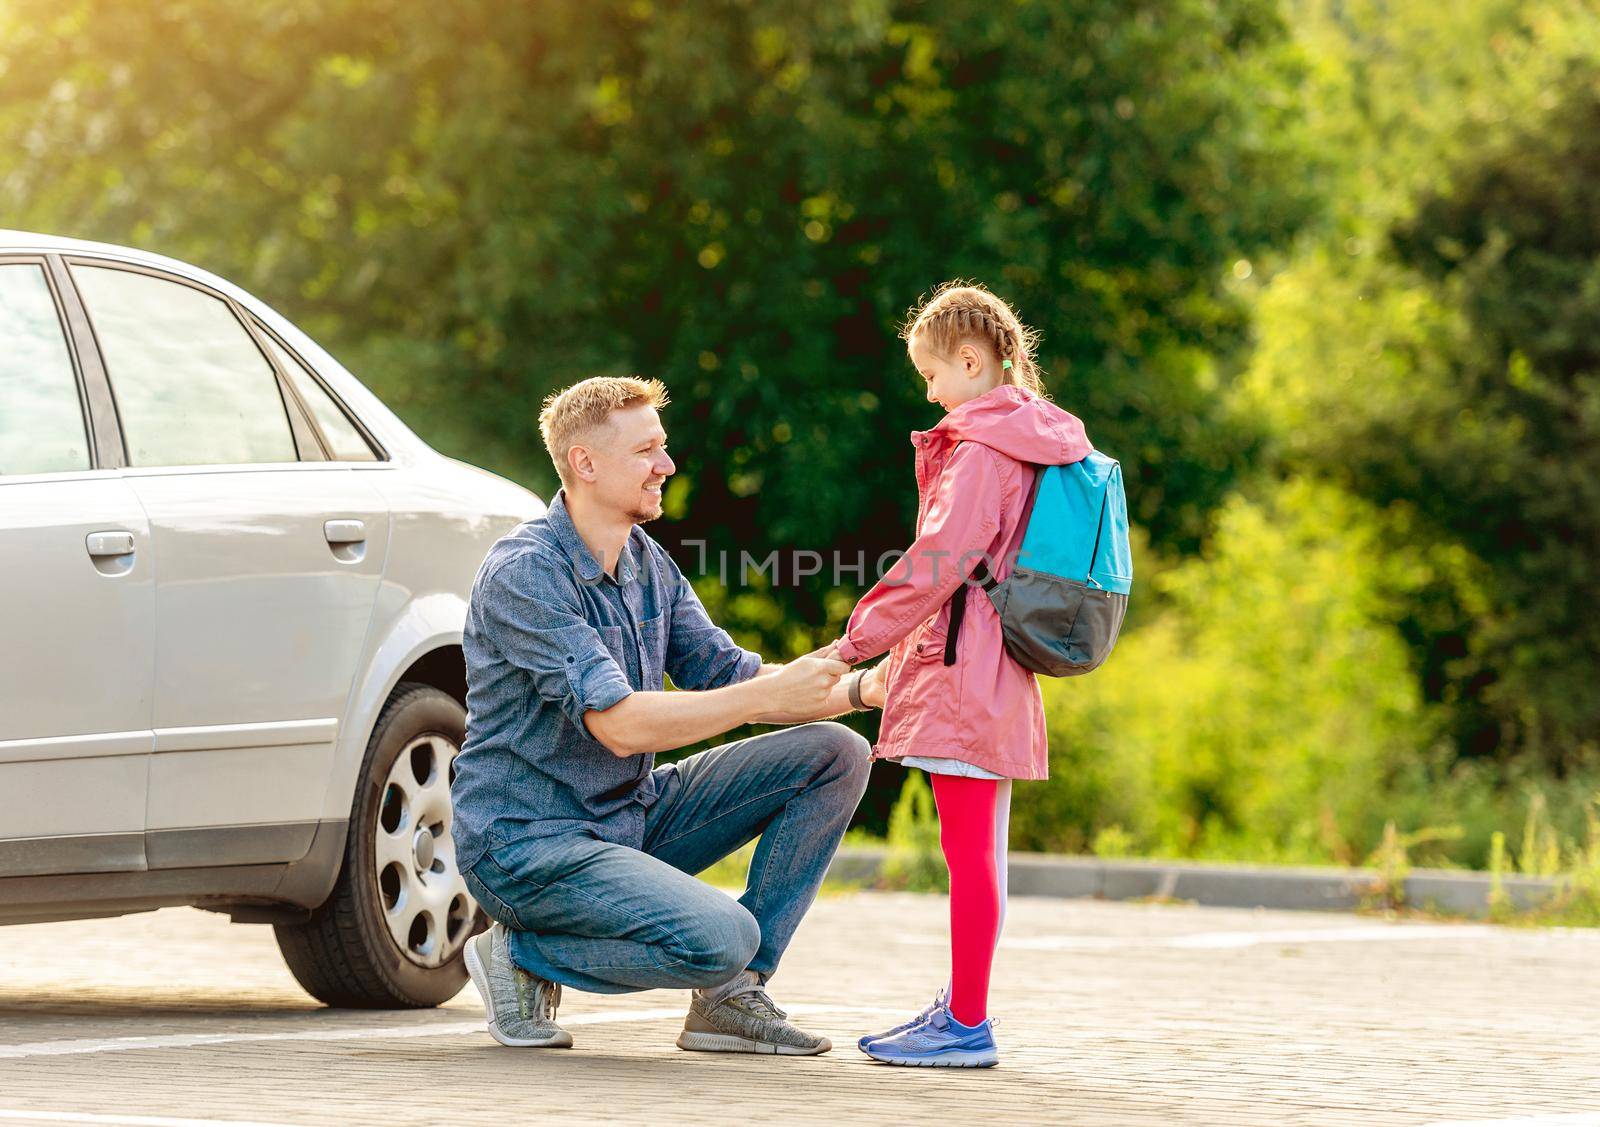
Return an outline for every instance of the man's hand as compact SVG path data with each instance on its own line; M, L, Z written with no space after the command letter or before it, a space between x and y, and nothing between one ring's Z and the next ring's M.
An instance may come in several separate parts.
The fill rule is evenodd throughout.
M841 638L801 656L808 658L820 657L833 658L837 657L837 648L843 639ZM763 663L757 675L764 678L774 676L785 668L785 664L769 663Z
M849 664L832 657L808 654L786 664L775 673L763 679L764 695L769 706L764 712L768 715L815 715L822 709L839 680L850 668Z
M619 756L648 754L682 747L746 723L775 724L803 723L849 711L839 680L851 668L847 662L810 654L782 666L766 667L757 677L716 689L700 691L635 691L606 710L587 710L582 719L591 736Z

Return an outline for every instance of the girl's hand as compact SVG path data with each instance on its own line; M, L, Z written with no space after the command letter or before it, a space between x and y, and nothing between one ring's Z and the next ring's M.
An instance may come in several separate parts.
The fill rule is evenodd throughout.
M832 659L836 657L838 648L843 641L842 637L825 644L825 645L804 655L808 657L823 657Z
M883 709L886 698L885 669L887 662L880 662L868 670L861 680L860 694L864 703L873 708Z

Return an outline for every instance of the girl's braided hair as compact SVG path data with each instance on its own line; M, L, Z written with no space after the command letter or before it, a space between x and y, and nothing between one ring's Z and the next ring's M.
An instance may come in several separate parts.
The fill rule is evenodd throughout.
M1023 324L1008 304L980 284L955 280L941 285L924 301L909 311L899 337L908 344L920 334L939 354L952 355L963 341L979 342L989 347L1002 365L1002 382L1025 388L1042 397L1048 397L1034 356L1039 334ZM1011 363L1008 370L1003 365L1008 359Z

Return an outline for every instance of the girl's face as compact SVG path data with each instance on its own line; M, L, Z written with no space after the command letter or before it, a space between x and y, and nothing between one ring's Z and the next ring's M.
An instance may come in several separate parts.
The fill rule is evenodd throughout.
M991 390L1000 383L1000 366L982 349L970 342L962 342L953 355L947 357L937 353L919 333L910 340L908 347L911 361L925 381L927 401L939 404L946 412Z

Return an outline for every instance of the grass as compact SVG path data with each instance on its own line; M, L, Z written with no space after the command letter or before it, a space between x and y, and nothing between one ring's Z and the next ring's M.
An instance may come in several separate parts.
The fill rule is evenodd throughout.
M1600 793L1592 797L1585 809L1586 828L1582 842L1559 833L1552 823L1542 793L1530 790L1526 817L1514 849L1503 832L1493 834L1488 874L1491 879L1488 918L1493 923L1532 927L1600 927ZM876 889L947 893L948 876L939 842L939 824L931 789L921 772L910 772L891 812L887 838L880 838L858 829L847 834L844 845L885 848L886 856L879 876L872 886ZM1409 901L1406 890L1414 849L1454 838L1461 830L1451 826L1426 828L1402 834L1392 822L1386 825L1380 844L1365 862L1378 876L1362 912L1389 917L1441 919L1463 918ZM743 889L754 846L753 842L699 875L710 884L727 889ZM1517 907L1503 883L1516 876L1551 879L1556 889L1548 899L1533 907ZM1095 853L1109 858L1133 857L1127 842L1112 834ZM854 883L830 879L824 886L824 893L848 892L860 887Z
M698 874L699 878L712 886L737 894L741 893L746 886L749 867L755 848L756 842L752 841ZM857 883L829 877L824 882L820 890L820 895L835 895L856 891L860 887Z

